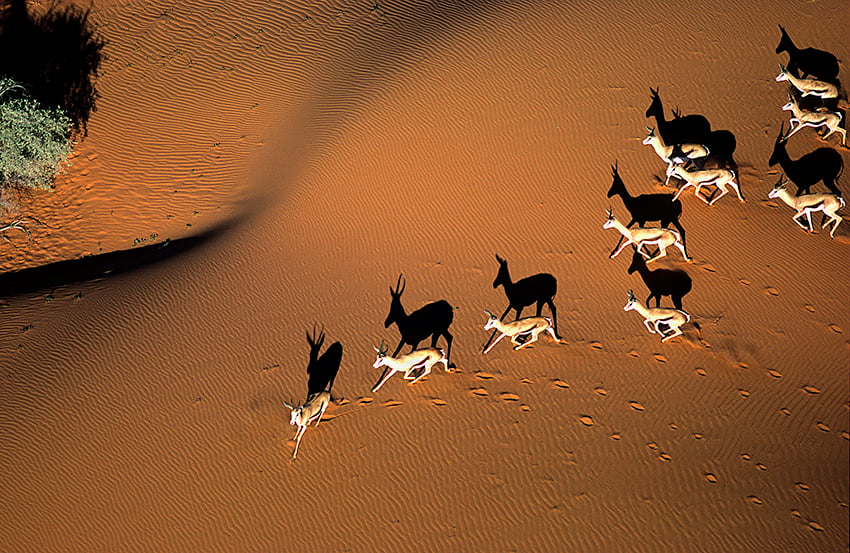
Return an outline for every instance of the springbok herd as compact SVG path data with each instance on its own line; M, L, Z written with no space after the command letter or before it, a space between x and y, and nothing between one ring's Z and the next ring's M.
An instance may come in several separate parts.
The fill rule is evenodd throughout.
M658 89L650 89L652 100L645 117L656 119L656 128L648 127L643 144L650 146L666 165L666 186L674 179L683 183L675 194L629 195L616 164L612 167L613 181L607 197L620 196L632 219L626 225L616 219L611 208L602 228L618 230L620 240L608 257L614 258L629 244L634 251L629 273L638 271L650 292L644 306L630 289L624 310L640 313L649 332L660 334L662 343L682 334L681 328L692 318L682 308L682 299L690 290L693 282L686 272L678 269L648 269L648 264L667 255L667 248L676 247L689 262L684 230L679 221L682 211L681 194L691 186L695 195L710 207L732 189L741 202L745 201L737 181L737 165L733 156L737 144L733 132L713 129L703 115L683 115L674 109L672 120L666 120ZM831 224L830 238L843 218L836 213L846 205L835 182L843 170L843 159L837 150L823 146L793 161L785 149L788 139L806 127L818 128L824 140L837 133L846 147L846 115L838 105L842 92L837 58L830 53L812 48L798 49L780 25L781 37L776 53L788 52L788 65L781 65L775 80L789 82L788 101L781 109L791 112L789 129L782 125L768 165L779 164L784 172L768 195L781 200L796 211L791 219L807 232L813 232L812 212L822 211L822 229ZM377 349L373 367L385 370L371 391L376 392L398 371L412 384L424 378L439 363L446 370L453 366L450 359L453 336L448 330L453 320L453 309L447 301L436 301L408 314L400 301L406 284L400 275L395 288L390 288L391 308L384 326L397 325L401 338L392 356L385 341ZM499 318L488 311L484 329L493 331L482 352L487 354L502 338L509 337L515 351L536 342L541 334L548 333L554 341L560 342L554 299L558 285L554 276L543 272L512 282L506 260L496 256L500 268L492 287L503 286L509 305ZM291 409L291 424L297 426L294 461L304 432L312 422L317 426L331 399L331 388L341 361L343 347L336 341L319 357L325 334L314 331L306 336L310 346L308 396L302 406L285 405ZM831 193L810 193L811 186L822 181ZM536 316L521 318L523 308L536 304ZM675 308L660 308L661 296L670 296ZM441 336L448 342L446 351L435 346ZM540 315L544 305L550 308L552 319ZM517 314L514 322L504 322L511 309ZM421 341L431 337L431 347L418 348ZM795 195L786 188L791 181L798 187ZM411 346L410 353L398 355L405 344ZM659 221L660 227L644 227L649 222ZM655 246L654 256L645 248ZM654 296L655 307L648 307Z

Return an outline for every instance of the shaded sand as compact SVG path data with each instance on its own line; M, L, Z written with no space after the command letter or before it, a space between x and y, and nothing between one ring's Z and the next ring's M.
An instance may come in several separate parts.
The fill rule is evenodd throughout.
M832 242L824 232L808 236L792 223L790 208L765 199L779 171L765 165L784 114L785 87L775 82L780 22L800 46L818 46L850 61L846 37L847 1L702 4L697 18L680 2L630 2L592 8L553 2L315 3L105 1L94 4L91 16L108 43L99 105L73 164L54 193L33 198L34 209L54 228L37 229L35 243L3 246L6 271L224 230L154 265L142 255L119 271L45 280L49 288L6 297L0 306L0 541L3 551L585 551L847 551L848 524L850 224L843 224ZM646 297L640 278L626 273L629 255L606 259L617 235L602 229L607 206L626 217L620 198L606 199L613 160L632 193L661 192L662 164L642 139L650 85L659 87L668 113L675 105L736 133L745 205L727 196L710 209L687 192L683 198L692 265L673 252L656 266L683 268L694 280L683 306L701 326L663 345L625 305L629 288ZM403 301L409 311L439 298L455 306L453 372L436 371L412 387L396 376L372 396L374 346L399 336L382 325L399 272L408 279ZM504 294L490 286L498 268L493 254L507 258L514 278L550 271L560 281L556 301L562 345L545 339L518 353L504 342L483 357L485 310L505 309ZM307 430L294 464L287 401L304 401L308 350L304 334L317 321L345 350L325 423ZM808 129L792 138L788 149L795 158L823 144Z

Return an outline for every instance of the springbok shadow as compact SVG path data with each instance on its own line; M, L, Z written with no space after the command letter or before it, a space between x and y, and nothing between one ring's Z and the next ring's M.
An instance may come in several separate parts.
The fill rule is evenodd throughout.
M315 326L312 335L307 332L307 340L310 347L309 359L307 368L308 380L307 398L324 391L331 392L337 374L340 367L343 351L341 343L337 341L330 345L320 357L319 352L325 340L324 328L317 334Z
M526 277L516 282L512 281L506 260L496 254L496 259L499 264L499 269L492 288L502 285L509 304L498 320L503 320L512 309L516 314L516 320L520 320L523 309L536 303L536 316L540 316L544 305L548 305L552 315L554 332L557 341L561 339L557 329L557 318L554 300L557 290L557 279L549 273L540 273ZM497 334L498 330L494 330L484 346L483 350L486 351Z
M155 265L203 245L215 239L231 227L230 223L221 225L201 234L137 248L81 257L81 258L56 262L42 266L13 271L0 274L0 297L9 297L52 289L76 283L90 281L131 271L142 267Z
M644 256L639 253L635 247L632 260L628 270L629 275L638 272L650 292L645 302L648 308L653 297L656 301L655 308L660 307L661 296L670 296L675 308L682 311L682 298L690 292L692 287L692 280L688 273L679 269L661 269L650 270L647 265Z
M802 78L811 78L839 85L837 77L839 72L839 65L836 56L829 52L809 47L801 49L795 45L785 29L779 24L781 35L780 41L776 48L776 53L788 52L789 58L786 66L788 70Z
M87 121L95 106L98 95L94 84L102 59L102 50L104 43L95 33L88 20L89 11L72 5L60 6L53 2L44 14L35 16L28 12L26 0L0 0L0 75L8 76L24 85L31 96L46 106L64 108L73 121L75 131L85 134Z
M406 283L400 274L395 290L390 286L391 302L390 310L384 324L386 329L395 323L401 336L398 344L391 357L396 357L406 343L410 345L413 352L425 338L431 337L431 347L435 347L439 338L444 337L447 343L447 369L455 366L451 361L451 350L453 338L449 328L453 321L453 309L447 301L441 300L430 303L411 313L407 314L401 302L401 297L406 287ZM378 382L382 381L390 369L386 367Z
M679 220L682 214L682 203L680 199L673 200L674 194L642 194L638 196L632 196L628 191L618 172L618 166L616 161L611 167L613 180L607 195L608 199L619 194L624 205L631 215L631 219L625 227L630 228L636 223L643 228L647 222L658 221L664 229L673 224L682 237L682 245L687 253L686 233ZM625 237L621 235L611 253L617 251Z
M711 131L711 125L705 117L697 114L683 115L679 113L671 120L667 121L665 117L663 105L657 89L650 88L651 96L651 102L645 113L646 118L652 117L656 118L656 127L665 144L671 145L680 144L709 144Z
M841 191L837 186L836 181L843 171L843 158L837 150L827 147L819 148L792 161L786 149L787 141L784 122L774 143L773 151L768 161L769 166L773 166L778 163L786 175L797 187L796 196L811 193L811 187L821 180L832 194L841 197Z

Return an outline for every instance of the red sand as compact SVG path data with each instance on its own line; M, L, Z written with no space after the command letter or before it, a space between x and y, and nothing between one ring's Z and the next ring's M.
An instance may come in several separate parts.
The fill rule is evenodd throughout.
M4 271L192 236L223 223L233 225L196 248L134 271L3 299L0 332L0 548L4 551L613 551L672 552L847 551L850 480L850 308L850 225L809 236L793 224L790 208L766 197L780 172L766 164L785 112L786 85L775 82L780 22L799 45L824 48L847 61L847 1L700 4L644 2L573 8L561 2L382 2L378 3L152 2L108 0L93 5L91 18L107 41L100 102L76 157L54 192L33 198L32 209L54 228L35 229L35 242L6 245ZM666 109L700 114L737 136L744 204L728 196L709 209L688 191L682 196L692 264L673 251L654 266L686 269L695 283L683 307L701 327L663 344L624 306L628 289L645 298L644 283L626 272L629 254L608 260L617 233L602 229L606 207L626 218L620 198L606 199L614 160L632 194L659 192L664 165L642 140L650 86L659 87ZM398 341L398 329L382 327L398 274L406 276L405 308L444 298L455 307L454 373L439 370L411 387L397 375L372 396L374 345ZM516 353L503 343L483 357L485 309L501 312L507 300L490 286L497 270L495 252L508 259L514 280L541 271L557 276L560 346L547 340ZM296 463L286 401L304 401L308 347L303 334L316 322L346 348L325 423L306 431ZM824 145L807 128L788 142L792 158Z

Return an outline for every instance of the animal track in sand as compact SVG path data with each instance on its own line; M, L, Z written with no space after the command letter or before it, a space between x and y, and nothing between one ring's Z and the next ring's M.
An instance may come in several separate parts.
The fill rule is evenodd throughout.
M790 410L787 408L781 408L779 412L786 416L790 416L791 414Z
M522 404L520 408L521 410L527 412L531 410L531 408L529 405L525 404Z
M555 379L553 382L554 386L558 388L564 389L568 389L570 387L568 383L559 379Z
M375 400L371 397L366 396L368 397L362 397L357 401L358 405L366 405L370 404Z
M674 423L671 423L669 426L670 430L675 431L676 431L680 428Z
M739 279L739 283L742 285L747 286L751 285L751 281L750 281L746 279Z
M443 406L448 405L446 401L440 398L432 398L431 401L433 405L438 406Z
M700 367L699 367L695 369L696 374L703 377L707 376L707 371L704 369Z
M594 422L591 416L587 415L581 415L580 417L579 415L579 420L583 425L588 426L593 426Z
M750 501L750 502L756 505L761 505L764 503L761 499L754 495L751 495L746 498Z
M704 477L708 482L713 483L718 483L718 480L716 476L712 473L705 473Z
M701 267L706 271L712 273L716 273L717 269L712 265L709 264L705 264Z
M508 392L503 392L499 394L499 398L503 401L510 402L514 402L519 401L520 397L516 394Z
M838 334L840 334L842 333L842 329L837 325L833 324L829 324L829 329Z
M634 358L638 358L640 355L638 351L633 349L628 352L628 355Z
M485 397L489 395L489 392L484 388L474 388L470 390L473 395L480 397Z
M753 458L747 453L742 453L741 456L742 459L747 462L751 460Z
M633 409L637 411L645 411L645 407L643 405L636 401L631 401L630 403L629 401L629 406Z
M484 380L489 380L495 378L494 375L486 372L478 372L474 375L478 378Z
M830 428L826 423L822 422L816 422L816 427L820 430L824 432L829 432Z
M811 530L819 532L823 532L825 531L824 527L815 521L814 522L813 520L808 522L808 526Z
M606 397L608 392L604 388L600 387L594 388L594 392L598 395L604 397Z
M742 389L738 389L738 394L745 398L748 398L751 394L748 390Z
M810 394L820 394L821 390L814 386L809 385L805 385L802 389L806 392Z
M695 439L700 440L705 436L701 433L694 433L693 436Z
M657 451L659 448L658 444L654 442L651 442L647 444L647 448L654 451Z
M778 290L777 289L772 287L769 287L765 289L765 293L768 295L776 297L780 294Z
M622 434L618 432L615 432L610 436L612 440L614 440L618 441L622 439Z
M761 471L765 471L767 470L767 466L765 464L761 463L756 463L755 466Z
M781 378L782 374L778 371L774 369L768 369L767 372L769 375L775 378Z
M389 400L381 404L385 407L394 407L402 405L402 402L397 400Z
M809 304L805 304L803 307L804 310L810 313L814 313L815 311L815 309L813 305Z
M794 485L796 486L798 490L805 492L805 491L809 491L809 487L806 483L802 482L798 482Z
M601 343L597 341L593 341L589 343L589 347L595 350L600 351L604 348L603 347Z
M850 440L850 432L846 431L842 431L841 433L841 437L846 440Z
M673 459L672 458L669 454L665 452L661 452L658 457L660 460L665 461L670 461Z
M737 367L744 370L748 370L749 369L749 365L746 363L742 362L738 362L737 365Z
M666 363L668 360L668 358L662 354L655 353L654 355L653 353L653 357L657 362L662 363Z

